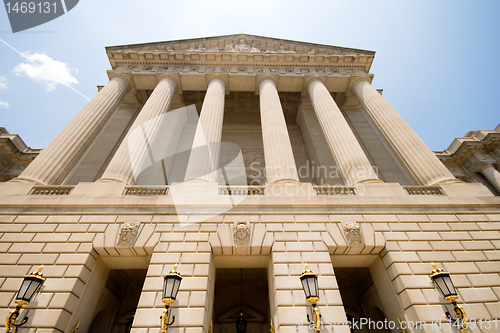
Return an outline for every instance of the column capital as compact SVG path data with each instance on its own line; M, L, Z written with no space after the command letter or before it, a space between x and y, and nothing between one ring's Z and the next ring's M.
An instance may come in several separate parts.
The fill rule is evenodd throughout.
M137 89L132 79L132 76L130 71L126 71L108 70L107 73L108 77L110 81L115 78L123 79L122 80L126 83L128 87L128 91L133 93L137 92Z
M371 74L365 74L361 75L351 75L345 91L346 95L353 95L352 89L358 84L362 82L368 82L370 85L373 80L373 75Z
M183 93L183 91L179 75L178 73L156 73L156 78L157 76L158 83L163 80L166 79L168 79L169 80L175 84L175 89L176 93L181 94Z
M207 90L209 85L213 80L218 80L222 82L224 85L225 90L225 94L228 95L229 93L229 75L227 74L222 74L216 73L218 74L209 74L205 75L207 87Z
M479 161L475 168L474 172L478 172L482 173L485 170L489 168L494 168L494 165L492 161Z
M310 84L317 81L322 82L324 85L326 78L325 76L313 75L306 75L304 78L303 92L307 92Z
M500 171L496 170L493 163L489 161L483 161L479 166L478 171L484 175L495 189L499 192L500 192Z
M263 82L267 80L269 80L273 81L276 86L278 86L279 78L279 77L280 76L276 75L264 74L266 75L258 76L257 77L257 83L255 89L256 87L256 95L259 95L260 93L260 87Z
M476 151L469 155L469 156L463 166L470 172L481 172L485 169L490 166L494 167L496 160L485 151Z

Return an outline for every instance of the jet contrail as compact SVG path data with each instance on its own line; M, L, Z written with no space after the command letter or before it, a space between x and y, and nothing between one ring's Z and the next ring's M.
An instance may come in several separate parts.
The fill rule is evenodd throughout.
M0 41L17 53L21 56L24 57L25 57L22 52L19 51L12 46L3 40L1 38ZM74 88L69 85L68 86L66 86L77 93L86 99L90 101L90 98L89 98L82 93L78 91L78 90Z
M0 41L10 48L16 52L20 55L21 55L21 52L16 49L6 42L4 40L0 39Z

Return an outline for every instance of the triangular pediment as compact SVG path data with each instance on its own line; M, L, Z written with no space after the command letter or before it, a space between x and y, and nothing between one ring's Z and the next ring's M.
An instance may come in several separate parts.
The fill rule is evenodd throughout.
M199 38L137 44L114 46L106 47L107 52L161 52L218 53L277 54L296 54L319 55L346 55L373 56L375 52L371 51L349 48L296 41L245 34L237 34L233 35L229 35Z

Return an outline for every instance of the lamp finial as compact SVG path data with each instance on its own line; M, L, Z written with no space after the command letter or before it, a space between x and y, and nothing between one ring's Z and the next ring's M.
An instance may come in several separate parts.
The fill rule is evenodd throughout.
M305 269L307 272L308 268L308 264L306 263L304 263Z
M41 265L38 269L38 273L40 274L44 268L44 265Z
M177 262L174 266L174 271L176 271L178 267L178 263Z

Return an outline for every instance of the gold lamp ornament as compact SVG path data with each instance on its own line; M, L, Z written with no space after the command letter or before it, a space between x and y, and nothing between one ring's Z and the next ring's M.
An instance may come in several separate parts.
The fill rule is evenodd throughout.
M319 300L318 275L309 270L307 262L305 265L305 270L300 277L302 285L307 301L312 304L313 309L313 313L314 329L316 333L320 333L320 325L321 315L319 314L319 310L317 306L317 303ZM309 315L307 315L307 319L310 323Z
M172 321L168 324L168 310L171 304L175 302L180 285L183 278L177 270L178 264L174 264L174 269L164 276L163 288L162 301L165 305L165 310L164 308L163 314L160 318L161 322L161 333L167 333L168 326L172 325L175 321L175 316L172 317Z
M14 301L16 304L16 309L10 312L5 321L6 333L10 332L15 333L17 332L19 327L23 326L25 324L30 320L26 316L20 324L17 323L20 312L22 306L28 305L36 294L41 288L46 279L43 276L42 271L44 266L42 265L37 272L33 272L28 275L24 276L24 278L20 288Z
M467 316L463 308L457 304L458 294L454 286L449 273L439 268L437 268L436 263L432 262L433 271L430 277L435 287L444 299L451 302L457 319L459 320L460 328L461 333L470 333L465 327L467 324ZM446 314L446 318L451 319L451 317L447 311Z

